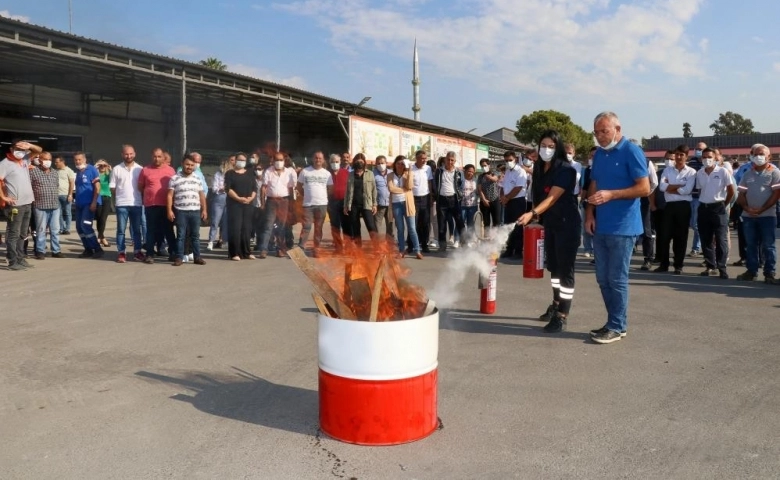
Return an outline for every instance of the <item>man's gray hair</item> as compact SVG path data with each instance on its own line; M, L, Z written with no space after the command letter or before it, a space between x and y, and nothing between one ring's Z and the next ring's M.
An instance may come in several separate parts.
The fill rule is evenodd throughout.
M757 149L764 149L764 147L767 151L767 152L771 154L771 150L766 145L759 143L757 143L752 146L750 150L751 154Z
M329 161L330 163L334 163L334 161L336 161L340 162L341 160L341 155L333 153L329 155Z
M446 157L457 157L456 153L453 151L449 151L446 153Z
M605 111L600 113L595 117L594 121L594 125L604 118L608 119L615 125L620 125L620 120L616 113L609 111Z

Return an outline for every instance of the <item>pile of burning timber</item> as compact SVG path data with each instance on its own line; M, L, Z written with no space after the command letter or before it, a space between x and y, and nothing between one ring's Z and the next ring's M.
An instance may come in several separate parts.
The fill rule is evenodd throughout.
M320 313L325 316L347 320L373 321L391 321L420 318L431 314L435 308L434 302L428 299L423 288L407 281L410 270L402 265L390 248L386 248L382 245L372 244L375 248L369 251L355 246L347 249L344 255L332 256L321 256L315 259L307 258L304 251L297 247L289 250L288 254L298 268L309 280L313 287L312 297Z

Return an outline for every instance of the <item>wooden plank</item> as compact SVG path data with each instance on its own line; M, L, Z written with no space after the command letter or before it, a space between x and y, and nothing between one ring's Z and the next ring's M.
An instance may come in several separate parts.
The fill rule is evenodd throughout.
M321 315L333 318L335 317L334 312L328 306L324 300L321 295L316 292L312 292L311 294L315 304L319 311Z
M350 304L358 320L364 321L369 319L370 314L372 293L367 277L363 277L350 280L348 283L352 298Z
M339 296L337 292L333 290L322 275L305 255L302 249L298 247L294 247L287 252L293 262L304 275L308 278L315 290L323 299L335 312L340 319L355 320L357 317L350 307L345 304Z
M384 279L387 262L387 258L384 254L381 258L374 281L374 285L372 290L370 314L369 317L369 321L373 322L377 321L378 310Z

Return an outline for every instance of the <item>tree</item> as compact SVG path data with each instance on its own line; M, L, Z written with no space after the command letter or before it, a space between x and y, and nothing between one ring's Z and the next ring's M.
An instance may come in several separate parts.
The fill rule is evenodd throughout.
M208 58L199 62L199 64L212 69L219 71L226 71L228 66L220 60L216 58L212 57L208 57Z
M660 139L659 135L655 134L657 135L653 135L649 138L652 140Z
M727 111L726 113L720 113L718 119L713 122L709 127L709 128L713 130L715 136L724 135L740 135L755 134L760 133L755 131L751 120L731 111Z
M573 123L570 117L564 113L552 110L538 110L523 116L517 121L517 131L514 136L522 143L536 145L542 133L547 130L556 130L564 141L574 144L579 157L585 158L589 149L594 146L593 137L577 124Z
M693 136L691 129L691 124L687 122L686 121L683 125L683 137L685 138L689 138Z

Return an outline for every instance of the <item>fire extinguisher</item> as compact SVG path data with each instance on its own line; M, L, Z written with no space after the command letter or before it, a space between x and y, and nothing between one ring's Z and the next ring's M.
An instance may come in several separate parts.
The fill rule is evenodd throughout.
M545 260L544 243L544 229L542 225L536 224L530 224L524 227L524 231L523 274L523 278L544 278L544 264Z
M490 260L490 264L491 266L489 274L485 276L481 273L479 277L478 287L481 291L480 298L480 313L485 314L493 314L496 310L497 269L497 263L498 255L492 254Z

